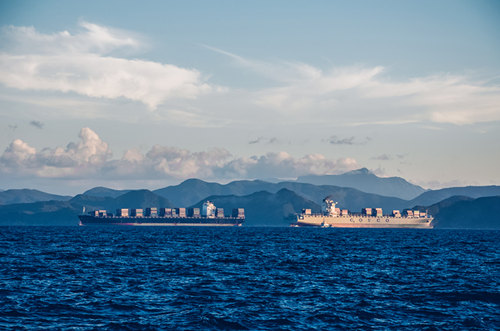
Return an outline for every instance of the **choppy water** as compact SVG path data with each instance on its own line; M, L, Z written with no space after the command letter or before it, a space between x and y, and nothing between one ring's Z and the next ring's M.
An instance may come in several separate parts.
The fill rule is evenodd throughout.
M500 231L476 231L345 229L265 228L155 228L4 227L0 229L0 328L206 329L322 329L333 328L418 329L500 329Z

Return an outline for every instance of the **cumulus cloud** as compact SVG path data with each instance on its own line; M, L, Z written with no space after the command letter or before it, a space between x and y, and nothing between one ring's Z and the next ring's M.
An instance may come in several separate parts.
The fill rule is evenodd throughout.
M155 145L151 150L146 153L146 157L153 163L155 172L168 175L177 178L186 178L193 177L210 178L214 176L214 171L219 168L223 167L227 161L232 156L226 149L213 149L209 151L197 152L191 152L187 150L180 149L173 147Z
M79 135L80 140L76 143L72 142L63 147L36 149L20 139L14 140L0 157L0 173L43 178L67 178L78 179L91 178L121 179L119 178L144 180L157 179L185 179L194 177L203 179L224 180L247 178L290 178L308 174L330 174L343 172L359 168L356 160L349 158L329 159L320 154L311 154L300 157L295 157L285 151L269 153L260 156L236 157L224 148L216 148L206 151L191 151L169 146L155 145L145 153L135 149L127 150L120 159L112 159L112 154L108 144L89 128L83 128Z
M309 154L299 158L294 157L288 153L283 151L279 152L268 153L262 156L258 156L238 158L229 162L224 168L219 170L226 176L249 178L289 178L296 177L307 174L330 174L344 172L358 168L359 166L355 160L351 158L340 158L336 160L329 159L321 154Z
M32 175L42 177L62 177L86 175L93 173L111 157L112 155L107 143L103 142L95 132L88 128L82 128L79 135L80 141L77 143L69 143L66 147L46 148L38 151L27 143L19 139L14 140L6 149L0 157L0 171L4 173L23 175Z
M36 149L30 146L26 143L20 139L16 139L7 147L0 159L0 162L6 166L5 168L15 168L19 166L26 167L31 167L36 155Z
M123 49L137 49L141 47L141 42L126 32L82 21L80 31L74 34L67 31L51 34L44 34L37 31L32 27L17 27L11 26L2 29L3 50L0 54L0 82L8 87L24 90L39 90L65 92L72 92L89 97L113 99L123 98L144 103L152 109L169 99L176 98L192 99L217 89L207 83L199 71L157 62L113 56L113 53L118 53Z

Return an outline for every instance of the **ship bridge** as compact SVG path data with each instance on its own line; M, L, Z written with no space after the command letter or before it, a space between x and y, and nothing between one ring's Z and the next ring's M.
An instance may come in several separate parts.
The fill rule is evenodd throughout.
M335 216L333 217L339 216L337 212L336 205L339 202L336 202L329 197L328 197L323 200L323 207L322 205L323 213L326 214L328 216Z

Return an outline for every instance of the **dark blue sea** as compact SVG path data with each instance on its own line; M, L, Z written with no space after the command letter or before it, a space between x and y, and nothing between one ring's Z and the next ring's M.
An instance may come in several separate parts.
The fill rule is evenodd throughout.
M500 329L500 231L364 229L260 228L124 228L102 227L0 227L0 329L177 329L188 330L211 329L290 329L294 330L327 329L450 329Z

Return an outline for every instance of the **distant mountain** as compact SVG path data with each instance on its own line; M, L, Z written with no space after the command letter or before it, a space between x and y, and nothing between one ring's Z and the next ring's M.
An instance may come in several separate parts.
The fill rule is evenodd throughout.
M89 196L81 194L76 196L70 200L71 205L79 209L80 213L84 205L88 211L89 210L104 209L115 214L116 209L121 208L128 208L167 207L173 207L173 204L167 199L157 195L148 190L133 190L116 198L106 197L99 197Z
M419 205L428 206L449 198L455 196L463 196L471 198L476 198L492 196L500 196L500 186L468 186L466 187L454 187L428 191L422 194L413 200L409 201L409 205Z
M329 185L354 188L364 192L376 194L384 196L397 197L402 199L409 200L414 198L425 192L425 189L417 185L411 184L404 179L399 177L391 177L385 178L377 176L365 168L364 168L338 175L314 175L302 176L297 179L297 182L308 183L316 185Z
M29 189L11 189L4 191L0 191L0 205L14 204L19 203L28 203L40 201L51 201L49 200L66 201L72 198L68 196L57 195L51 194L37 190Z
M500 194L500 186L450 188L426 192L412 200L407 200L365 192L352 188L329 185L317 185L299 182L288 182L272 183L261 181L236 181L226 184L211 183L196 179L190 179L178 185L166 187L152 192L148 190L119 191L101 187L95 188L68 200L68 197L56 196L33 190L12 190L0 192L0 197L8 192L11 200L2 201L29 201L25 192L38 194L30 199L53 198L65 199L68 201L40 201L25 203L15 203L0 205L0 225L76 225L78 221L77 216L85 205L87 210L103 209L114 213L117 208L178 207L201 206L202 202L208 199L213 200L216 206L225 208L228 215L233 208L244 208L247 216L247 225L287 225L294 220L286 218L304 208L309 208L319 212L321 201L327 196L332 196L340 208L345 208L352 212L358 212L364 207L380 207L387 213L394 209L402 210L416 206L422 210L427 210L435 217L437 227L487 227L496 228L496 215L500 215L496 203ZM496 195L490 199L474 199L486 195ZM14 194L8 191L18 191L18 200L13 199Z
M190 179L178 185L168 187L154 191L154 192L167 198L177 206L187 206L192 205L201 200L211 196L233 195L238 196L248 195L256 192L265 191L271 193L275 193L285 188L292 191L306 199L310 200L317 204L321 204L322 201L326 196L333 195L342 207L355 211L360 211L362 207L372 206L387 209L401 209L407 207L407 201L398 198L388 197L362 192L355 189L324 185L325 186L317 186L312 184L293 182L270 183L261 181L236 181L223 185L215 183L209 183L196 179Z
M78 220L77 216L82 212L83 206L88 210L104 209L114 213L117 208L132 208L161 207L173 207L172 203L166 199L147 190L136 190L127 193L116 198L87 196L82 194L76 196L68 201L53 201L19 204L15 204L0 206L0 225L78 225Z
M415 209L426 210L435 217L435 228L456 228L479 229L500 229L500 196L489 197L485 197L474 199L462 196L455 196L427 207L416 206Z
M244 208L246 217L245 226L289 226L294 220L290 217L299 212L304 208L311 208L315 213L320 211L319 205L300 196L294 192L286 189L282 189L276 193L271 193L264 191L257 192L244 196L236 196L232 195L226 196L211 196L207 198L218 207L224 208L226 214L230 214L233 208ZM194 205L194 207L201 207L203 200Z
M340 187L328 185L318 186L311 184L292 182L284 182L276 184L279 189L284 188L293 191L299 195L316 203L321 204L323 199L328 196L331 196L337 202L339 207L347 209L353 212L360 212L363 207L377 207L387 211L395 209L404 209L407 205L407 201L400 198L383 196L375 194L367 193L351 188Z
M500 195L500 186L475 186L451 188L423 192L417 197L411 200L398 198L385 194L368 193L364 190L356 189L341 185L319 185L300 182L286 182L272 183L259 180L250 181L248 180L234 181L227 184L212 183L197 179L189 179L178 185L166 187L153 192L168 199L176 206L189 206L211 195L232 195L241 196L263 191L275 193L284 188L291 190L315 203L320 204L323 198L332 194L342 207L358 212L362 207L379 207L386 210L410 208L416 205L428 206L455 195L467 196L473 198ZM383 182L379 185L383 186L390 182L382 183L389 178L380 178L370 173L365 169L351 172L351 176L358 179L364 174L369 178L377 178ZM400 180L405 181L401 178L393 180L396 182Z
M224 185L216 183L207 182L197 179L189 179L176 186L170 186L152 191L155 193L168 199L177 206L186 206L194 204L200 200L212 195L246 195L260 191L277 192L278 190L273 183L270 183L258 180L252 181L247 180L235 181Z
M169 200L152 192L148 190L134 190L120 196L114 199L115 208L139 208L154 207L176 207Z
M79 194L69 201L54 201L0 206L0 225L78 225L77 215L81 213L84 205L87 210L105 209L113 213L118 208L144 208L152 206L161 207L172 207L173 205L166 199L146 190L141 190L130 192L116 198L87 196ZM213 196L207 197L218 207L224 208L226 214L230 214L233 208L245 208L247 226L263 225L268 226L288 226L293 220L285 218L304 208L310 208L317 212L321 209L318 205L288 190L284 189L276 193L271 193L263 191L244 196ZM200 208L205 199L194 205Z
M454 196L434 204L428 206L420 205L415 205L411 208L407 209L424 211L433 216L437 215L441 209L447 208L453 205L458 202L475 200L474 199L464 196Z
M115 198L126 193L130 192L132 190L117 190L104 187L95 187L84 192L83 195L98 197L110 197Z

